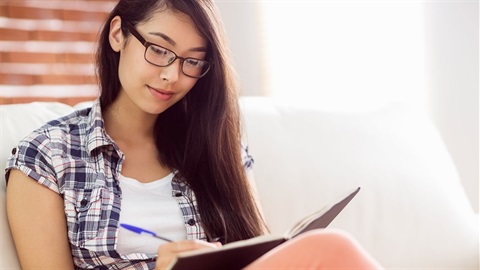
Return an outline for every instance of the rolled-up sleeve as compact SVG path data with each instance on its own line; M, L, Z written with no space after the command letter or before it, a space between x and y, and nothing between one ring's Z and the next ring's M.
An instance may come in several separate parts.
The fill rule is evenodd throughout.
M56 175L52 159L52 155L50 139L43 134L33 133L26 137L12 150L12 154L8 160L5 171L6 179L8 184L8 177L10 169L16 169L21 171L34 180L55 192L60 193L56 179Z

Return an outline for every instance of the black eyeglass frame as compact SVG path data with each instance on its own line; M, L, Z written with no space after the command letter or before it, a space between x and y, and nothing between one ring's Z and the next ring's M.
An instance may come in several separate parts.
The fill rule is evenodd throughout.
M145 48L144 59L149 63L155 66L162 67L166 67L172 64L178 59L180 59L181 69L182 73L187 76L193 78L201 78L205 76L208 72L210 69L212 64L209 61L203 60L198 59L190 57L181 57L171 50L159 45L147 41L135 28L130 22L126 21L125 22L125 23L127 27L130 32ZM161 65L153 63L148 60L146 56L148 49L152 45L163 49L172 53L175 57L166 65ZM206 70L199 76L195 76L189 75L184 72L183 67L184 61L190 59L206 63L208 66Z

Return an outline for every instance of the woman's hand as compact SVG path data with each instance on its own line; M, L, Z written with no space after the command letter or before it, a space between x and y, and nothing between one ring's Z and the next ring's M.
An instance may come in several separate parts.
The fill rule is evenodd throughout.
M167 269L167 268L179 254L183 252L196 250L203 249L211 249L218 248L222 245L219 242L211 243L199 240L185 240L176 242L171 242L161 245L158 249L158 256L156 262L156 270Z

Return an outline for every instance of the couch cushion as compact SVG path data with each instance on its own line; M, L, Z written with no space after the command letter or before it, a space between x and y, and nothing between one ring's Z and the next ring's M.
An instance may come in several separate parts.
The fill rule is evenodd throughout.
M367 112L334 112L297 106L281 101L264 98L244 98L241 103L251 153L255 161L254 172L262 206L268 223L274 233L282 233L295 221L329 203L358 186L362 187L361 191L330 226L351 232L386 268L421 269L478 269L478 220L466 196L453 163L438 133L430 121L421 113L407 106L399 105Z

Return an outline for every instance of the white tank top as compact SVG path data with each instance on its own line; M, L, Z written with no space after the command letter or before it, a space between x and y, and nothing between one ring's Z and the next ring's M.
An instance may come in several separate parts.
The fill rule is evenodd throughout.
M158 235L174 240L181 240L186 239L186 230L181 210L176 200L172 195L172 187L171 182L174 175L172 173L163 178L149 183L142 183L134 179L125 177L121 175L119 181L122 194L121 209L119 222L139 227L154 232ZM156 254L159 246L165 242L150 235L146 234L139 234L132 232L120 227L118 233L116 247L117 252L122 255L137 253Z

